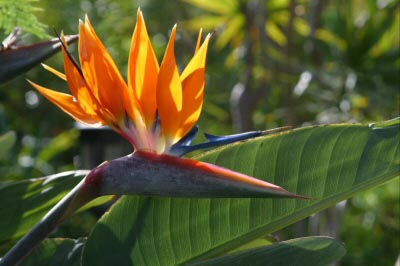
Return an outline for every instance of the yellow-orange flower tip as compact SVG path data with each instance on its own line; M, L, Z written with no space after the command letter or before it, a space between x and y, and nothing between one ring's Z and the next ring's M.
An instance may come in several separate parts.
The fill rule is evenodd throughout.
M203 101L206 57L210 34L201 42L203 30L200 30L195 49L195 54L181 74L179 73L175 57L174 46L176 31L176 25L172 28L170 40L161 65L159 65L148 34L140 7L137 12L137 20L132 39L128 69L128 83L123 79L111 56L97 35L86 14L84 21L79 20L79 42L78 42L80 65L75 62L68 50L63 48L65 74L45 65L43 67L68 83L72 95L57 92L30 82L32 86L61 109L79 122L89 125L102 125L106 124L131 142L136 150L143 150L158 153L168 153L171 147L190 131L199 118Z
M55 75L62 79L66 81L66 75L47 65L43 63L41 63L42 67Z
M196 45L195 54L199 49L201 44L202 36L203 29L201 28L199 31L198 37Z

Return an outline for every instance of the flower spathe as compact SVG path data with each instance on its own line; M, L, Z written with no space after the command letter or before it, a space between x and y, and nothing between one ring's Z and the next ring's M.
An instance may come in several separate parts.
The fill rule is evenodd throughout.
M162 61L159 65L150 41L140 8L137 13L137 19L130 50L128 68L128 83L124 80L107 50L99 39L87 16L84 22L80 21L79 30L79 51L80 67L69 54L67 45L62 37L65 75L46 65L45 68L67 82L72 95L55 91L30 82L38 91L77 121L90 126L107 125L127 139L134 146L135 150L140 150L158 153L168 153L171 147L189 132L195 125L200 115L203 101L205 82L205 71L206 57L210 36L209 34L201 44L201 31L198 39L194 55L182 73L179 73L174 52L174 46L176 31L176 25L172 30L171 36Z

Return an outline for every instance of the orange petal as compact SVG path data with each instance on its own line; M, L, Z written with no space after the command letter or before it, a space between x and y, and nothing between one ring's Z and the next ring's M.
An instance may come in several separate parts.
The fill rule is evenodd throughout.
M176 133L180 125L180 113L182 109L182 88L176 63L174 51L174 44L176 32L176 24L172 31L169 43L162 63L160 69L157 86L157 101L158 111L161 121L161 126L164 134L171 144L177 141Z
M64 67L68 84L73 96L76 98L77 104L79 104L82 110L83 110L89 115L96 115L100 116L101 112L101 107L92 93L90 89L87 85L80 71L77 67L72 61L72 59L68 56L68 52L65 49L63 45L62 49L64 60ZM62 41L66 46L66 43L62 35Z
M85 23L80 22L79 29L79 50L82 69L85 79L88 85L92 90L93 95L97 98L102 107L114 116L114 122L125 117L126 112L133 114L131 111L131 105L133 100L129 94L127 86L110 55L96 34L87 17L86 16Z
M156 118L156 92L159 67L157 60L148 35L144 19L140 10L140 8L137 13L137 20L135 30L133 34L130 52L128 70L128 83L139 103L141 107L144 118L148 126L152 126Z
M41 64L43 67L44 68L50 72L54 74L60 78L64 80L66 80L66 75L49 66L45 64L41 63L43 64Z
M183 137L196 123L200 115L202 107L204 94L205 80L205 72L206 58L210 35L207 35L206 39L200 48L184 70L181 77L183 90L183 106L181 114L181 125L178 134L179 138Z
M202 34L202 29L200 29L196 45L196 46L195 52L196 54L199 49L201 44Z
M191 74L196 70L200 68L205 68L206 57L207 53L208 46L210 39L211 35L209 34L208 34L205 39L202 45L199 49L197 49L196 53L188 64L184 70L181 75L181 81L183 81Z
M88 114L78 105L73 96L48 89L32 82L28 80L28 82L44 96L50 101L56 105L66 113L68 114L77 121L91 126L95 125L104 124L103 120L99 117L95 115Z

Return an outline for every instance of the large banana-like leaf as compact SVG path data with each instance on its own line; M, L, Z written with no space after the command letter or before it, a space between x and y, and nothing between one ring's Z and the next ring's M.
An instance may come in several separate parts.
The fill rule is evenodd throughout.
M322 266L329 265L339 260L346 252L345 248L340 241L327 237L306 237L304 238L294 239L267 246L250 249L245 251L237 252L225 255L212 259L199 262L200 263L190 264L190 266L248 266L251 261L251 266L273 266L280 265L303 266L307 266L311 265L316 266Z
M19 238L31 229L50 209L54 205L86 175L89 171L71 171L41 178L19 181L0 182L0 250L1 254L2 245L13 239Z
M21 266L36 266L40 265L53 266L80 266L80 257L81 253L85 240L86 239L69 239L57 238L55 239L46 239L22 262Z
M233 144L201 155L197 159L217 164L267 181L281 186L294 193L312 197L315 200L281 199L188 199L130 196L123 197L113 208L100 219L88 239L84 249L82 259L83 265L182 265L189 262L194 262L221 254L261 235L275 231L347 198L362 190L381 184L399 175L400 164L399 145L399 120L372 125L347 124L311 127L290 131L275 135L263 137L242 143Z
M190 266L248 266L250 260L252 266L269 266L280 265L303 266L323 266L331 264L339 260L346 252L344 245L338 240L328 237L305 237L281 242L271 245L254 248L228 254L212 259L189 265ZM24 260L21 266L34 266L38 265L59 266L76 266L80 265L80 255L86 239L67 239L57 238L55 239L46 239Z

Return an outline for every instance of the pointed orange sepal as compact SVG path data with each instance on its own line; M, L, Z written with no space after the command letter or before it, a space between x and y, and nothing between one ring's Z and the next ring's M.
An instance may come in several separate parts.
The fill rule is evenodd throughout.
M201 28L198 35L198 37L196 45L195 53L197 53L198 49L199 50L201 43L203 30Z
M126 104L131 104L130 100L134 101L127 93L127 86L115 64L109 53L97 35L88 18L86 17L84 22L81 21L79 27L79 48L80 60L83 74L88 87L92 90L92 94L97 98L103 109L107 111L107 113L113 116L111 120L116 121L124 118L126 113Z
M68 38L61 35L65 74L45 65L46 69L67 82L72 94L68 96L63 94L50 93L45 87L34 86L53 102L77 120L89 124L96 122L107 125L130 141L136 150L144 150L159 153L168 153L173 145L185 136L197 122L199 118L203 102L205 82L205 69L206 57L210 35L202 42L202 29L199 33L194 56L180 76L174 52L176 32L176 24L172 30L169 42L161 65L159 65L148 34L142 12L138 8L136 25L132 38L128 68L128 84L124 81L111 56L97 35L86 15L85 22L79 21L79 53L80 65L74 60L68 50Z
M75 98L78 104L81 108L85 112L90 116L98 116L99 118L104 116L102 113L99 103L93 94L91 88L87 84L84 78L80 69L75 65L70 55L68 50L67 52L68 46L62 33L61 39L64 44L62 48L62 51L64 59L64 67L66 79L72 94ZM106 119L102 118L99 122L105 124Z
M144 19L141 11L138 8L136 26L132 37L132 41L130 51L128 69L128 83L130 90L129 92L133 94L132 97L136 97L142 109L143 116L148 127L152 127L156 119L156 112L157 108L156 101L156 92L159 69L158 62L149 37L147 31Z
M28 80L29 83L44 96L50 101L56 105L66 113L76 120L84 124L92 126L98 126L104 124L101 118L94 114L89 114L84 111L77 103L73 96L55 91L41 86L32 82Z
M176 24L171 32L171 36L160 69L157 86L157 101L158 111L161 121L161 125L164 135L170 143L168 144L172 144L179 140L179 138L176 134L180 126L180 114L182 110L182 86L179 75L178 69L176 63L174 49L174 45L176 33Z
M205 75L206 57L209 43L211 35L209 33L205 39L205 40L185 69L181 75L181 79L183 90L183 105L181 115L180 127L177 136L181 138L188 133L191 128L196 124L200 116L202 108L204 96L205 80Z
M47 65L43 63L41 64L43 68L57 76L62 79L66 81L66 75Z

